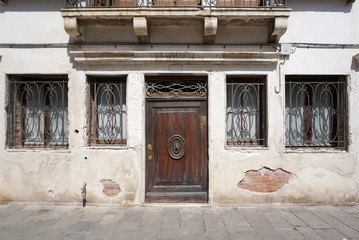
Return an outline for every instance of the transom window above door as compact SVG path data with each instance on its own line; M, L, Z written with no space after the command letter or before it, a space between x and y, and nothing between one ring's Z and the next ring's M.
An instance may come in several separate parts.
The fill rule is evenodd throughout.
M168 77L146 77L146 98L179 98L183 97L188 98L207 98L207 79L204 77L179 77L170 76Z
M266 146L266 101L265 78L260 76L250 77L246 77L227 77L227 97L226 120L226 135L227 145L232 146Z
M286 115L285 119L286 123L285 135L286 141L286 146L291 148L306 147L330 147L338 149L345 149L347 135L346 131L347 125L347 107L346 84L344 76L286 76L286 93L285 104Z
M9 148L68 148L68 85L66 76L10 76L8 87L8 125L7 144Z
M89 77L90 92L89 97L90 112L89 121L90 125L89 134L89 143L91 146L100 145L112 145L125 146L127 143L127 120L126 97L126 79L123 77Z

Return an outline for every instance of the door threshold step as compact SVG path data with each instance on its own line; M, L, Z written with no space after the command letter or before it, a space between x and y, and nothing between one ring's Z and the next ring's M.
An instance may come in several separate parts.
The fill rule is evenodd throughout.
M146 194L146 202L153 203L151 202L170 203L207 203L208 201L208 196L207 192L150 192Z

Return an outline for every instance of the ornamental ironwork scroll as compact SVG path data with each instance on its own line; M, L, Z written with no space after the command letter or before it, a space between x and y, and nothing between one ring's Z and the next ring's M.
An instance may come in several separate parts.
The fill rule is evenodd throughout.
M227 119L226 117L227 125L227 143L230 145L244 145L251 146L249 145L259 146L264 145L265 138L264 137L265 114L264 99L264 85L263 81L250 80L244 79L233 79L227 81Z
M91 108L90 121L91 125L90 132L90 144L93 145L101 144L108 145L126 145L126 94L126 85L124 81L119 80L118 82L98 81L95 80L90 82L91 90L90 102Z
M67 147L68 141L68 122L67 81L63 80L45 80L29 78L17 78L9 80L9 104L8 127L8 143L10 148L36 148L40 147L55 148L60 148Z
M166 97L207 97L207 82L204 80L190 80L184 79L186 80L151 80L147 81L146 86L146 94L147 98Z
M345 82L342 80L332 81L286 81L286 145L293 147L301 147L306 146L321 147L328 146L338 148L344 148L345 144L346 112Z

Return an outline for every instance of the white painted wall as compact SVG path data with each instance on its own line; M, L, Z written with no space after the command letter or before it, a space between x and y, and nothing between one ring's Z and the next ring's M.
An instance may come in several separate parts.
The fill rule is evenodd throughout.
M0 190L0 201L66 202L80 203L80 188L85 180L88 184L88 201L98 203L141 204L144 200L145 164L145 123L144 77L149 74L203 74L208 76L209 88L209 126L209 203L260 203L275 202L314 203L341 203L358 201L359 183L359 131L359 113L354 109L359 99L358 67L351 56L359 53L358 48L349 49L313 48L293 48L294 52L287 60L281 71L282 91L277 95L273 88L278 87L279 73L277 66L252 65L176 65L151 63L147 65L102 65L82 66L74 64L67 48L16 48L2 47L0 51L2 58L0 62ZM284 148L284 77L291 74L322 75L348 75L350 144L348 151L289 151ZM7 106L6 76L13 74L66 74L69 79L69 150L11 150L6 148ZM266 75L268 94L268 146L263 148L245 149L225 146L225 81L227 75L254 75ZM343 1L330 0L320 1L289 1L289 5L293 10L289 19L288 29L280 42L310 43L359 44L359 1L350 7ZM87 100L86 75L127 75L128 146L120 148L95 148L87 146ZM10 0L8 5L0 7L0 43L66 43L70 40L63 28L63 20L60 13L63 1L53 2L42 0L30 1ZM264 166L274 169L281 168L294 174L289 184L274 193L256 193L240 189L236 186L248 170L257 170ZM266 33L262 27L227 27L218 29L217 43L265 42ZM185 29L181 28L169 29L157 27L151 29L151 37L155 43L172 41L197 43L202 41L202 31L196 27ZM137 41L130 27L110 27L102 28L95 26L85 30L89 41ZM119 184L122 191L115 197L108 197L102 193L101 179L111 179ZM173 50L187 50L186 46L153 46L152 51ZM92 47L92 50L111 49L115 46L103 47ZM211 47L190 47L211 51ZM138 47L127 46L131 51ZM248 52L254 50L248 46Z

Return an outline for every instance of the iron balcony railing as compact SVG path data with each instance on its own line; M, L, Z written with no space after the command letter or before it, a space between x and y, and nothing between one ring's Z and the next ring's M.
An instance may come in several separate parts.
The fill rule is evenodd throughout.
M159 7L202 7L200 8L209 7L216 7L220 8L224 7L249 8L282 8L286 6L287 0L65 0L65 6L71 8L82 8L86 7L95 8L109 8L113 7L115 8L148 7L154 8Z

